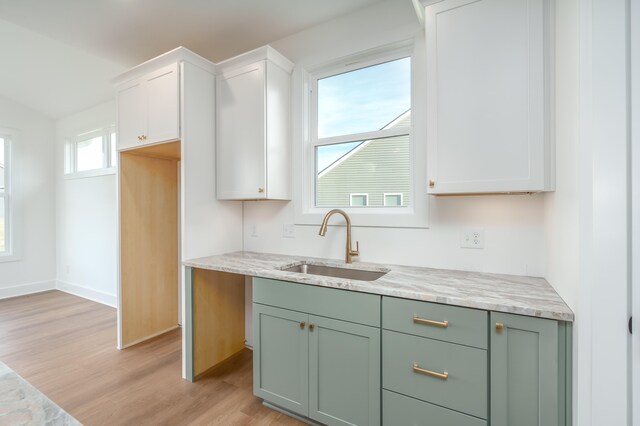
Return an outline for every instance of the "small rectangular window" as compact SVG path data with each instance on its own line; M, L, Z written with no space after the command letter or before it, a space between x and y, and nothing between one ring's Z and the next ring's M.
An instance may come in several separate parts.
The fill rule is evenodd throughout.
M105 164L105 156L103 139L102 135L88 139L78 141L76 145L76 155L77 159L76 166L76 171L80 172L88 170L93 170L103 168Z
M384 205L387 206L402 206L403 204L403 194L401 193L385 193L384 196Z
M350 194L350 206L357 207L364 207L368 206L368 194Z
M85 177L106 174L115 172L113 168L116 166L117 157L115 132L112 126L108 128L95 130L81 134L66 143L64 149L64 158L65 162L64 169L65 174L74 177Z

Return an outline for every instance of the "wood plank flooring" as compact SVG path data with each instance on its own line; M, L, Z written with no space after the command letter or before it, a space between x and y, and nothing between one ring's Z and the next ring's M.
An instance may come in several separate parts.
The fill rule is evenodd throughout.
M176 330L152 340L121 351L116 350L116 309L58 291L52 291L0 301L0 360L6 364L64 409L85 425L303 425L299 421L265 407L252 393L252 353L247 349L195 383L181 379L181 330Z

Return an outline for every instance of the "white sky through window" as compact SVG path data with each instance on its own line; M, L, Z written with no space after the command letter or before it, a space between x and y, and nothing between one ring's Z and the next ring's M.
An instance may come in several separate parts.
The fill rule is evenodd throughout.
M411 59L408 57L328 77L318 80L318 138L322 138L380 130L406 111L411 108ZM321 171L358 145L361 141L352 143L330 145L324 147L317 157L317 170Z

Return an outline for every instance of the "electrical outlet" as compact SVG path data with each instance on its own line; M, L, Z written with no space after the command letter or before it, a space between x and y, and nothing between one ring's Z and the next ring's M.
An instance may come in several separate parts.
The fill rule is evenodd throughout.
M251 231L250 236L255 238L258 237L258 233L257 226L254 224L252 224L251 227Z
M461 231L460 238L460 247L465 248L480 249L484 249L484 231L477 229Z
M295 226L292 224L284 224L283 227L283 238L295 238Z

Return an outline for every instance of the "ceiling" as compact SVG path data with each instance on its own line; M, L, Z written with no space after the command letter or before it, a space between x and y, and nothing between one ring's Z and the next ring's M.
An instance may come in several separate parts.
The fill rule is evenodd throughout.
M112 79L127 69L182 45L212 61L217 62L296 33L334 18L384 1L402 4L410 0L46 0L0 0L0 56L3 64L0 81L0 97L15 101L54 119L65 117L114 98Z
M131 67L181 45L215 62L228 58L361 8L377 3L382 0L84 0L0 0L0 18L125 67Z

